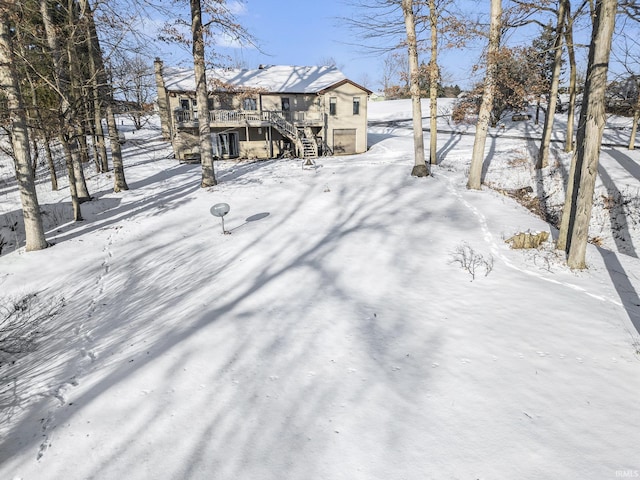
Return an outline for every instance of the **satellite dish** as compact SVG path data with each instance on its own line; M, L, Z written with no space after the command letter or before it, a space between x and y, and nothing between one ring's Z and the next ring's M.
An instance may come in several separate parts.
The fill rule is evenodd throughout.
M226 203L219 203L211 207L210 211L213 216L220 217L224 217L230 210L230 206Z
M221 218L223 234L229 234L230 232L224 230L224 217L230 210L230 206L226 203L218 203L211 207L210 211L212 215Z

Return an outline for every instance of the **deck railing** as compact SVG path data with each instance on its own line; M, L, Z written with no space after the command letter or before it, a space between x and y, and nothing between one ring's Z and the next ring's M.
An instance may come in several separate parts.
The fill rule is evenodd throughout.
M209 112L210 120L213 123L242 123L254 121L263 121L260 112L256 111L244 111L222 110L214 110Z
M311 113L304 111L280 111L224 110L213 110L209 112L210 122L234 125L244 125L248 122L272 122L274 117L278 116L291 123L296 124L301 124L318 123L322 121L322 117L320 113ZM198 123L198 115L197 111L179 109L174 111L177 124L194 123Z
M185 110L179 109L174 111L174 115L177 123L180 124L188 123L197 122L198 118L198 114L197 111Z

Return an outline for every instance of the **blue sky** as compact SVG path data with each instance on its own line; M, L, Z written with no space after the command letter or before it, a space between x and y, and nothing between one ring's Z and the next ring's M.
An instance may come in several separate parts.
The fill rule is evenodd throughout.
M382 60L381 56L367 52L357 44L356 32L351 31L341 18L358 16L357 9L348 5L344 0L326 0L319 2L313 2L306 0L247 0L246 10L239 18L248 29L257 37L264 51L272 56L265 55L258 52L245 50L238 53L251 68L260 63L289 64L301 65L316 64L330 57L334 58L344 74L358 83L368 83L367 87L373 90L380 89ZM452 79L465 83L469 79L468 71L474 60L470 55L460 56L458 51L457 59L446 54L446 68ZM480 51L472 53L476 58Z
M313 2L306 0L246 0L242 8L238 8L236 15L241 24L256 37L261 51L254 48L218 48L248 68L255 68L260 64L316 65L331 57L347 77L374 90L380 90L382 56L373 54L358 45L359 41L340 18L357 16L358 11L343 0L325 0L321 2ZM468 84L470 80L469 70L480 54L480 49L463 52L444 52L441 56L449 83ZM164 46L162 55L168 64L189 60L188 52L175 47Z
M341 18L355 18L359 13L357 9L348 5L348 0L324 0L319 2L306 0L247 0L241 3L229 0L227 4L235 5L234 11L239 21L257 40L261 50L249 47L215 47L246 68L255 68L260 64L316 65L331 57L347 77L375 91L381 89L383 55L367 53L363 47L357 45L359 41L355 32L351 31ZM474 47L468 47L464 50L444 50L438 55L446 84L457 84L465 89L482 79L470 72L473 64L478 62L485 41L479 40ZM538 34L539 28L529 27L510 31L505 37L505 41L511 44L529 44ZM183 62L188 65L190 52L174 46L164 46L160 53L167 64ZM455 3L476 16L488 16L489 2L482 0L466 0ZM586 44L590 28L575 32ZM579 58L586 59L586 49L578 49Z

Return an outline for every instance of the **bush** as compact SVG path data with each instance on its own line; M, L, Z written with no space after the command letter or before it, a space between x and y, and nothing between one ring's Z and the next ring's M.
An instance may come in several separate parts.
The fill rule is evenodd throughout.
M37 350L37 341L43 334L42 328L46 321L56 315L64 304L64 299L56 300L52 302L40 302L37 293L31 293L17 300L5 299L0 299L0 366L6 363L14 363L19 356Z
M467 271L472 277L472 281L475 280L476 274L483 270L485 278L492 271L494 263L494 259L491 255L487 258L476 252L468 244L464 243L462 245L458 246L452 254L452 259L451 263L458 263L462 269Z

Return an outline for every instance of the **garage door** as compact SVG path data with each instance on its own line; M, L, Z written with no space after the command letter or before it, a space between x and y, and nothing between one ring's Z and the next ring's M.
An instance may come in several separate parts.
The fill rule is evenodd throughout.
M336 129L333 133L333 146L334 154L338 155L351 154L356 153L356 129Z

